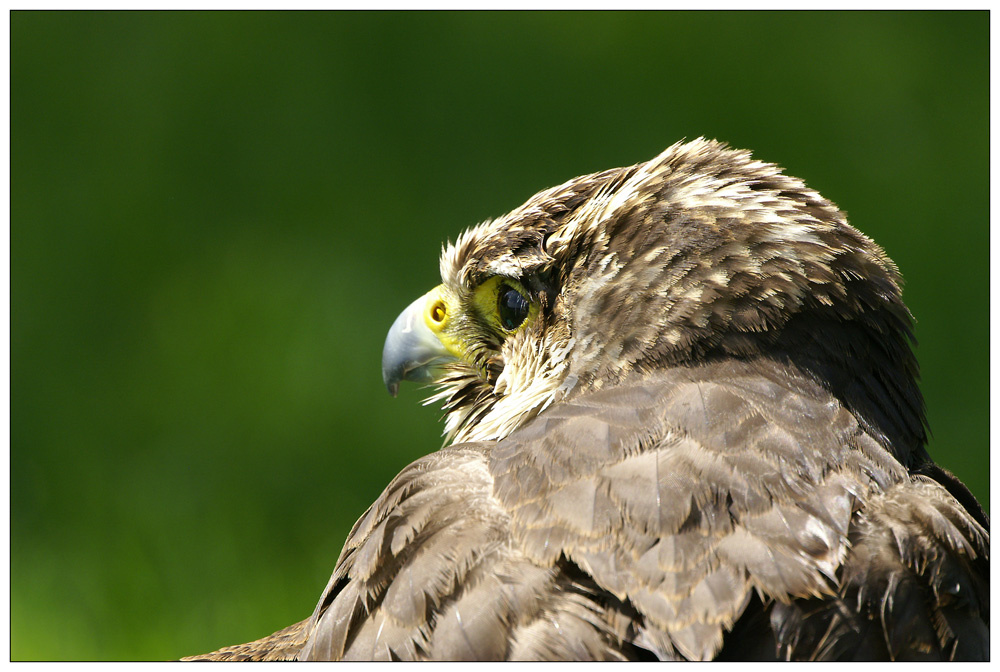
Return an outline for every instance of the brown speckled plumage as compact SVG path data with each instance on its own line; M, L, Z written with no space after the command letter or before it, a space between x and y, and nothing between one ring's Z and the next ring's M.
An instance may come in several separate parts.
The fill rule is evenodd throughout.
M715 142L700 140L673 146L648 163L585 176L541 193L507 216L469 230L441 255L442 280L468 313L475 286L497 274L518 280L540 307L537 320L503 340L470 318L462 333L471 353L437 380L452 444L404 468L354 527L312 617L263 639L194 659L569 659L574 660L989 659L988 519L963 485L929 459L908 311L902 301L898 269L877 245L852 227L834 205L776 167Z

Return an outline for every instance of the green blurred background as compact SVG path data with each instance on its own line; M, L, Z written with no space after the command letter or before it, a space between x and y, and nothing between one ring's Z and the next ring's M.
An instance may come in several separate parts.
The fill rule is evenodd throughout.
M535 192L580 174L644 161L682 137L713 136L781 164L846 210L854 224L884 246L907 278L905 296L914 314L935 459L957 473L988 507L988 13L13 13L11 17L11 641L13 659L166 659L266 636L310 614L353 522L403 465L440 446L439 410L418 405L425 393L411 386L393 401L381 385L380 358L384 334L399 310L436 282L440 244L466 227L514 208Z

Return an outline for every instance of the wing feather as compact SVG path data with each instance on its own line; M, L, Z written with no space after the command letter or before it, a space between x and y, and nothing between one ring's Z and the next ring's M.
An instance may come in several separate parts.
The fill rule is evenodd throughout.
M553 406L504 441L455 445L415 462L402 472L356 525L313 617L296 629L300 658L393 659L708 659L715 658L862 659L988 658L988 535L981 512L968 512L933 475L913 477L821 387L774 364L729 361L654 374ZM243 648L228 657L263 656Z

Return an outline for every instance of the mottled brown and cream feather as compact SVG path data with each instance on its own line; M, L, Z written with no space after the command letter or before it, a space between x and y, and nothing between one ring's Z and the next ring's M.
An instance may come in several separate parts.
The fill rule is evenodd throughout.
M541 193L510 214L467 231L441 255L442 281L464 302L478 284L497 274L517 280L541 307L536 321L506 339L469 326L471 360L455 363L438 382L452 444L404 469L353 528L323 596L310 618L267 638L196 659L757 660L989 659L988 518L959 481L929 460L908 309L901 300L899 271L875 243L851 227L836 206L776 168L711 140L674 145L650 162L585 176Z

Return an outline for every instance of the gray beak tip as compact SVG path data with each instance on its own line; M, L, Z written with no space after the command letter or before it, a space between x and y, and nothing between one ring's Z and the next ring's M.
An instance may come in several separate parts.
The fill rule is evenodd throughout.
M423 310L428 301L426 295L412 302L395 320L387 335L383 350L382 367L383 380L390 395L397 397L400 381L407 380L418 382L432 382L437 374L437 368L441 362L454 358L442 344L439 339L424 322Z

